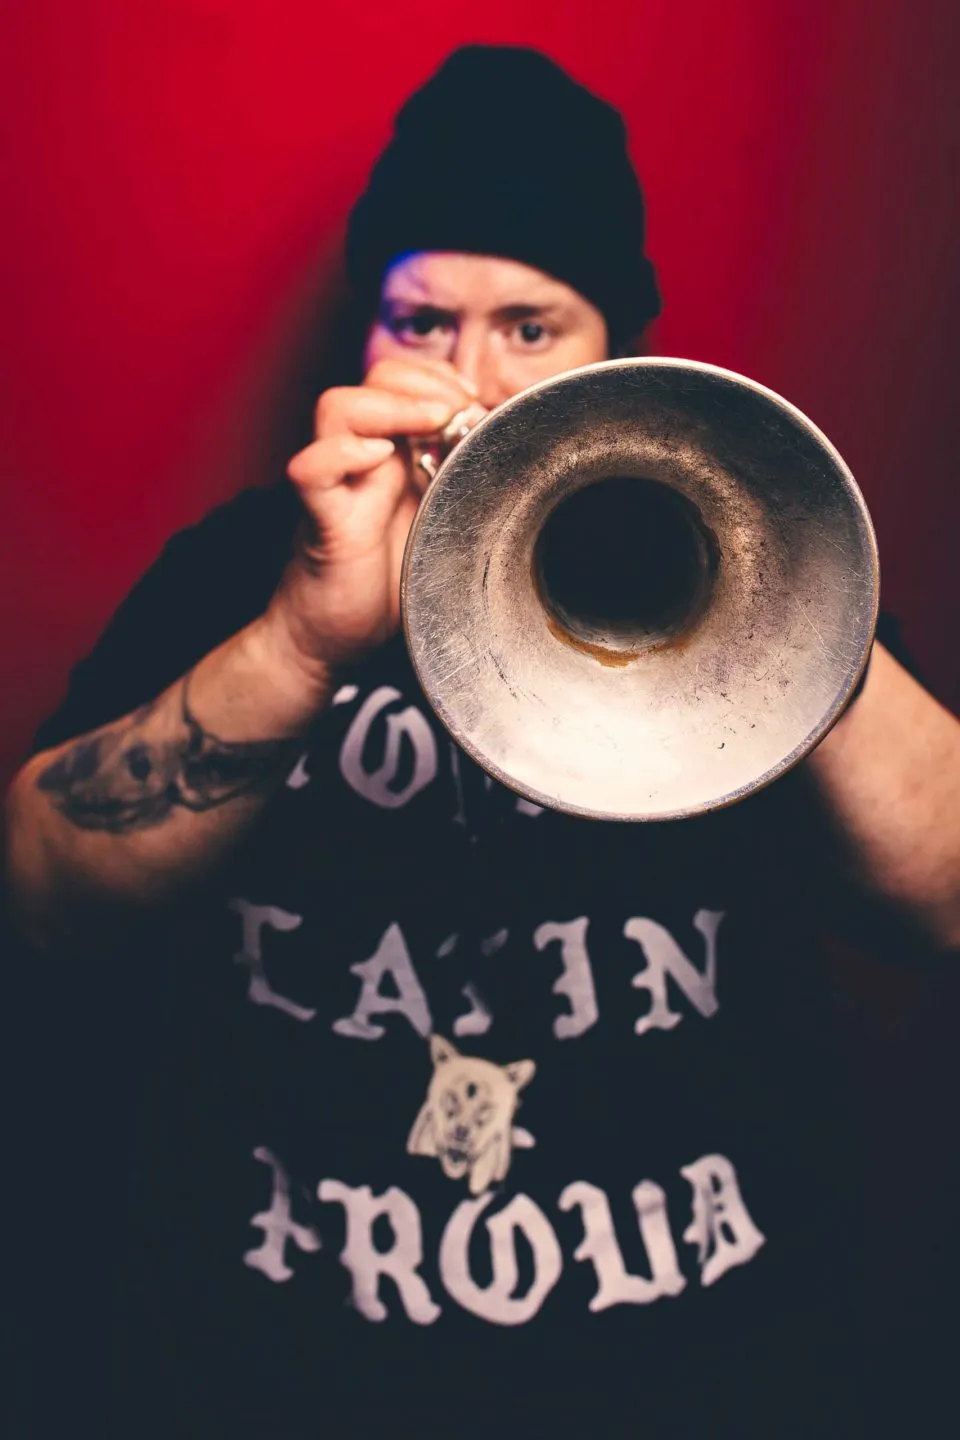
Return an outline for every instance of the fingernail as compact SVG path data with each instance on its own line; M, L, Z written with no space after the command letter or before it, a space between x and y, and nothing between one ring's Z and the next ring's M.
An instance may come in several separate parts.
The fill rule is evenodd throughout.
M479 388L473 381L458 371L457 376L459 382L468 393L475 398L479 398Z
M372 460L385 460L396 451L395 443L388 438L360 437L356 442L363 457Z
M439 428L447 424L455 412L454 407L444 402L423 402L422 413L427 421Z

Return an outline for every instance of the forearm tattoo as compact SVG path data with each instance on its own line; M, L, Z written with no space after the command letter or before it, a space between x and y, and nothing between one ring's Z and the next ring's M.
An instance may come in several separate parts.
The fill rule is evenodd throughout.
M214 809L277 778L287 760L292 764L300 745L289 739L228 743L203 728L189 708L186 677L181 686L181 723L172 736L157 737L151 720L167 700L162 697L114 725L108 726L76 741L37 777L37 786L65 818L78 828L120 835L162 825L177 808L199 813Z

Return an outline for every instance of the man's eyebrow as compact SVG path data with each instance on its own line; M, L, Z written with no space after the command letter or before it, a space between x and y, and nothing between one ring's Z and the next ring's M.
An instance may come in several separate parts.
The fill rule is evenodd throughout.
M521 303L503 306L493 312L496 318L506 321L518 321L539 318L545 315L563 313L564 308L562 302L556 301L545 301L538 303Z
M460 312L456 309L447 307L418 298L395 295L383 297L381 309L385 315L401 311L445 319L456 319ZM528 302L503 305L491 312L493 319L502 322L516 322L543 317L548 314L562 314L566 311L563 302L558 300L535 303Z
M458 312L421 299L399 296L385 296L381 303L380 310L383 315L392 315L399 311L444 319L456 318Z

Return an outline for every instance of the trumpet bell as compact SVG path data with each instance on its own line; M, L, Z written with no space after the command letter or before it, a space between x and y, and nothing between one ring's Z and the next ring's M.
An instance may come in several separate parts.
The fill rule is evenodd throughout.
M770 390L731 372L696 362L642 358L604 362L546 380L517 395L482 420L446 458L420 504L403 558L402 615L410 655L427 699L455 741L489 773L531 802L569 813L605 820L644 821L689 817L734 803L782 775L811 751L841 715L866 665L876 623L879 589L876 541L867 508L848 468L825 436L793 406Z

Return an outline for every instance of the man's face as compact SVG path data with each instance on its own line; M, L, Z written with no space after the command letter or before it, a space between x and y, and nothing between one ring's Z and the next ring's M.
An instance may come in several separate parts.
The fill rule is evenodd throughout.
M384 276L379 313L370 331L365 352L365 370L383 358L445 360L476 385L481 403L489 410L535 382L576 367L608 358L608 338L604 317L590 302L569 286L525 264L507 259L456 253L417 252L398 261Z

